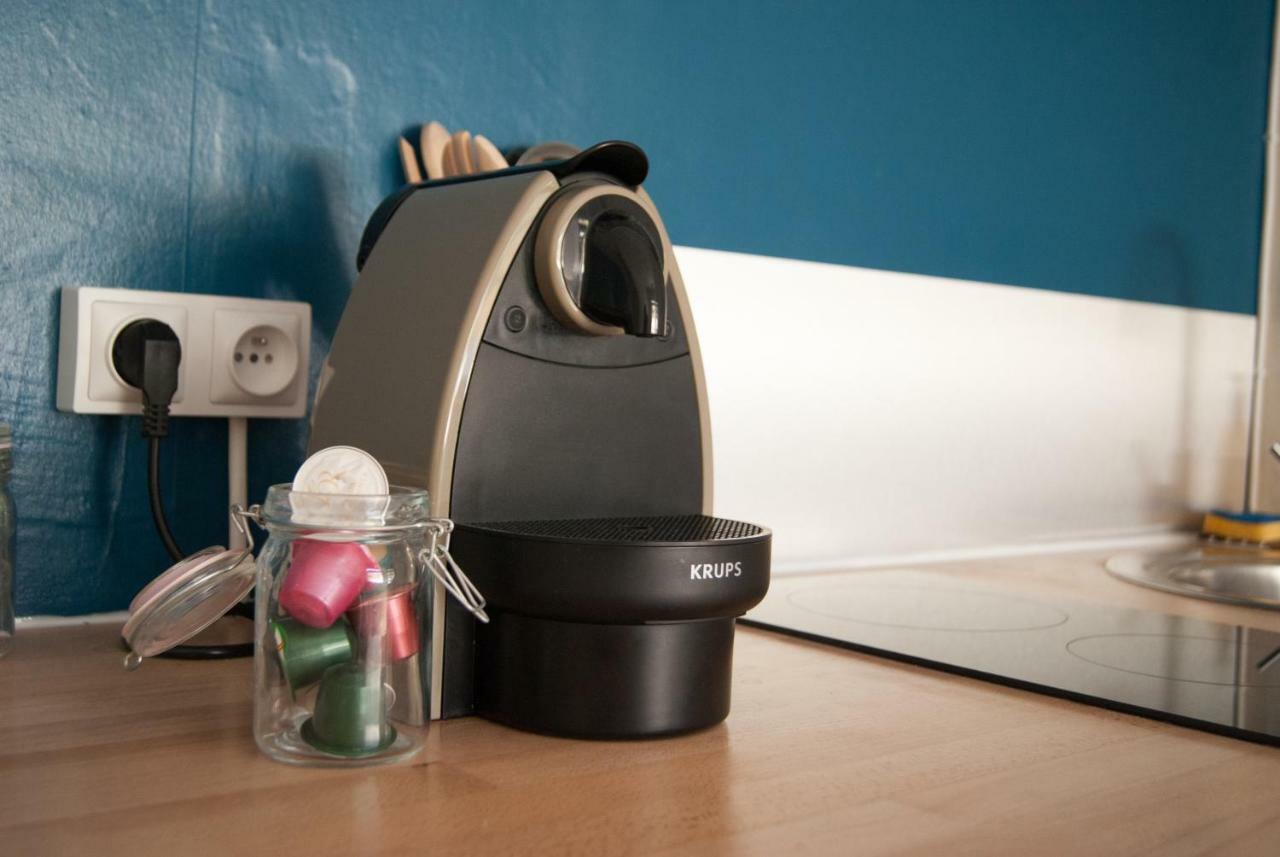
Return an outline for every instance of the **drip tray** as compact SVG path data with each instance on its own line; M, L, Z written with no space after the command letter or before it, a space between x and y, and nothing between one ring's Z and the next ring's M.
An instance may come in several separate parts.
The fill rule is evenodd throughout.
M454 532L450 551L489 601L489 625L455 624L446 638L446 661L450 648L474 656L474 674L445 675L445 699L473 687L476 712L502 723L538 732L596 738L647 737L690 731L720 722L729 712L734 620L759 602L769 587L771 533L755 524L701 515L668 515L644 517L459 523Z
M766 599L743 619L747 623L817 641L1263 743L1280 745L1280 633L1143 611L1114 608L1064 599L1014 594L989 587L957 583L955 576L912 570L775 578Z
M451 549L485 597L500 612L504 610L547 619L595 623L643 623L737 617L759 602L769 587L771 532L751 523L700 515L661 516L477 523L463 523L456 526Z

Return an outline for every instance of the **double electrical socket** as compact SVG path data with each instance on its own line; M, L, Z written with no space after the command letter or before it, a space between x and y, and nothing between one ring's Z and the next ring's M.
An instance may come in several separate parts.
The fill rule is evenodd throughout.
M90 287L69 287L62 289L57 400L59 410L77 413L108 414L139 414L141 407L141 392L121 381L111 359L112 346L120 330L133 321L150 318L167 323L178 335L181 351L178 388L169 411L173 416L298 417L305 415L311 326L310 305L298 302Z

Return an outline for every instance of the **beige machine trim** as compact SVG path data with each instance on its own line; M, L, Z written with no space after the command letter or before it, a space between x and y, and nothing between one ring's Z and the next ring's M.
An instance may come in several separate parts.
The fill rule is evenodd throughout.
M479 346L501 286L520 246L546 200L559 187L549 173L540 173L546 180L542 187L532 188L512 211L503 229L504 241L493 247L479 277L467 311L471 324L460 332L451 355L448 376L455 379L453 386L445 390L435 428L430 462L432 506L435 514L447 518L452 485L452 475L462 410Z
M671 266L669 270L675 297L680 307L682 317L685 321L686 333L695 381L695 388L700 414L700 429L702 456L703 499L702 506L703 515L713 514L714 476L711 439L711 419L705 378L699 345L682 277L677 267ZM664 239L666 234L663 227Z
M643 188L636 188L637 201L646 211L657 226L663 240L664 265L669 277L673 293L685 324L685 333L693 369L696 395L700 414L700 427L703 488L702 513L708 515L713 513L714 476L711 436L711 417L700 347L692 312L684 285L666 228L651 199Z
M443 391L430 454L430 493L433 513L440 517L448 517L460 421L477 352L498 293L519 248L546 201L560 187L550 173L540 173L541 180L524 195L508 217L502 231L505 240L493 246L479 276L466 315L471 325L460 331L452 352L447 376L454 379L453 385ZM437 580L433 602L431 693L430 719L440 719L442 706L445 608L448 594Z

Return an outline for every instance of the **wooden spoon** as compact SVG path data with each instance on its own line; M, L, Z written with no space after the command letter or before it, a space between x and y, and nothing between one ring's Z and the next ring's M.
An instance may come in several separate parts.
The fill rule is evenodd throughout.
M442 154L442 173L443 177L452 177L458 174L458 171L452 149L453 149L452 141L450 138L445 144Z
M441 123L433 121L421 127L420 138L420 148L422 161L429 179L433 180L442 178L446 175L443 164L443 158L446 146L450 138L449 132Z
M399 151L401 163L406 182L412 184L420 183L422 179L417 162L417 157L410 142L402 136L399 140Z
M472 162L471 149L471 135L468 131L463 130L454 133L451 139L451 143L448 149L453 159L459 175L467 175L476 171Z
M482 135L476 135L473 139L474 153L474 164L478 170L483 172L506 169L509 165L507 161L494 144Z

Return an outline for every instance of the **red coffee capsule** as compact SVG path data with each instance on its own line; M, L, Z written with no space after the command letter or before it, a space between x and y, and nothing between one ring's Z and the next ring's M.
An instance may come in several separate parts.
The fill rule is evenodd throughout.
M370 571L378 569L378 563L365 545L351 542L336 542L314 539L299 539L293 544L291 564L280 590L279 605L299 622L314 628L329 628L354 601L365 585Z
M362 597L347 613L348 619L360 639L375 644L380 638L384 647L384 656L387 662L401 661L417 653L420 647L417 621L413 598L414 584L401 584L384 593Z

